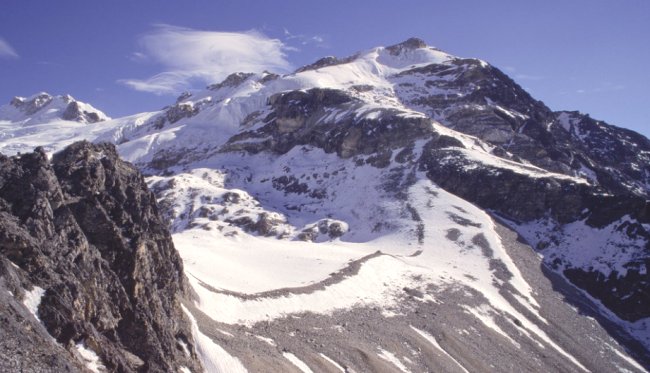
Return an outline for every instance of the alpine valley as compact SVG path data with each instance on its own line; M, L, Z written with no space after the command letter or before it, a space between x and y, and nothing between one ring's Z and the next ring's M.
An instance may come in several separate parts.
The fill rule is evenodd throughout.
M501 71L482 60L455 57L414 38L393 46L375 48L344 58L326 57L287 75L239 72L201 91L184 94L163 110L114 119L75 98L41 93L28 98L16 97L0 110L0 205L0 347L3 371L188 372L380 372L648 372L650 358L650 141L640 134L599 121L578 112L553 112Z

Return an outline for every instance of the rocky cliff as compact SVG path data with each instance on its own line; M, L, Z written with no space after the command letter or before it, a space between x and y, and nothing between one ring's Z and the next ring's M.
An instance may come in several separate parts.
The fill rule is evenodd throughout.
M1 370L76 371L95 368L121 372L170 372L185 367L200 370L195 354L189 324L180 308L180 299L188 293L182 264L164 224L160 220L155 200L137 169L119 158L113 145L94 145L79 141L54 156L51 161L41 149L21 156L0 158L0 284L3 298L2 307Z

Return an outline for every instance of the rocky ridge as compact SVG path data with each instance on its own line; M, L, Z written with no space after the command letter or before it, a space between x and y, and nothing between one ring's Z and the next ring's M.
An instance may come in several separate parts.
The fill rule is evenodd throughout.
M164 224L159 217L154 197L135 168L119 158L113 145L95 145L80 141L53 156L51 162L41 149L18 157L0 157L0 238L1 286L12 294L3 306L2 370L41 369L45 371L81 371L90 364L108 371L131 372L143 371L158 372L178 371L183 366L199 371L190 329L180 307L181 298L189 295L182 264ZM34 336L26 340L22 335L23 329ZM23 303L30 304L26 313Z

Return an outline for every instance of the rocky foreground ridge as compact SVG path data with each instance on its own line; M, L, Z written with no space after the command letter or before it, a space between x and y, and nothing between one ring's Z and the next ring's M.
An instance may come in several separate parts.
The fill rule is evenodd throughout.
M180 308L180 298L187 295L188 289L183 273L183 267L166 228L160 219L153 194L149 191L141 175L132 165L120 160L113 145L79 142L56 154L50 161L42 149L15 157L0 156L0 316L0 370L7 372L27 371L70 372L96 369L120 372L176 372L183 366L199 371L189 324Z

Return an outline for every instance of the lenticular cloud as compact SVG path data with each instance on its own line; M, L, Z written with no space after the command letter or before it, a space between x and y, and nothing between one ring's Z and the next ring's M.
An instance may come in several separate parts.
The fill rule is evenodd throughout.
M15 50L10 44L0 37L0 57L5 57L18 58L18 55Z
M156 25L152 31L142 36L139 40L141 51L137 52L141 59L162 65L163 71L146 79L123 79L119 81L137 90L160 94L174 94L198 84L207 84L220 81L229 74L235 72L288 71L290 67L285 55L285 46L280 40L271 39L256 31L240 32L227 32L203 31L167 25Z

